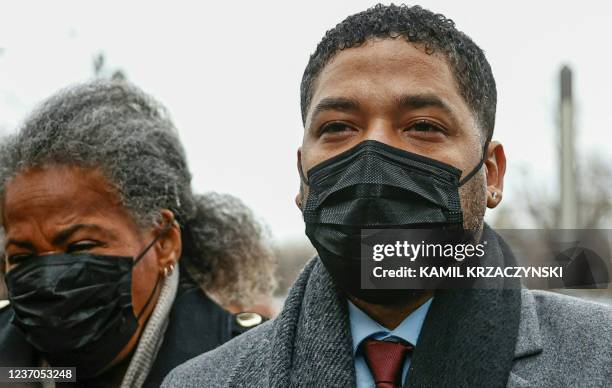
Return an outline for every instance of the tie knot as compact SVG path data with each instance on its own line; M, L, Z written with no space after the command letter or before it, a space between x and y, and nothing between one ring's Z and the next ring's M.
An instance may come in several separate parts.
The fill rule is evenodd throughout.
M383 388L400 387L402 384L401 380L403 367L407 356L412 352L413 348L412 344L398 342L384 341L369 339L364 341L363 348L365 359L374 378L377 388Z

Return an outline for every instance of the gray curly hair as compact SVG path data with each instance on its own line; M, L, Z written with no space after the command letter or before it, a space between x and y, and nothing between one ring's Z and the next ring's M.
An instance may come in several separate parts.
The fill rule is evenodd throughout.
M192 193L191 176L177 131L164 107L136 87L124 81L96 81L66 88L49 98L30 114L16 133L5 138L0 147L0 197L4 196L6 185L13 177L30 168L58 164L100 169L117 191L121 202L141 228L149 227L159 221L161 209L171 209L182 228L184 258L191 275L197 279L203 288L210 290L225 290L231 294L219 297L248 305L256 295L271 294L274 285L273 258L264 229L240 201L232 197L213 194L198 197ZM228 205L219 210L216 205Z
M271 237L266 225L257 220L251 210L239 199L230 195L211 192L196 196L197 222L191 224L191 233L198 237L193 243L196 251L204 253L204 260L191 260L186 262L186 269L197 283L207 285L207 291L224 306L233 305L251 307L258 303L257 297L271 297L277 285L276 276L276 256L270 243ZM265 304L270 300L258 300Z

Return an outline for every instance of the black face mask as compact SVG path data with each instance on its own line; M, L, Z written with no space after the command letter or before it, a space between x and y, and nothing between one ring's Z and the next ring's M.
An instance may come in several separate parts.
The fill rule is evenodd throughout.
M78 379L95 376L114 359L127 344L138 328L138 320L151 301L159 283L159 278L145 305L137 316L134 315L131 292L132 268L140 261L161 235L160 235L135 258L84 253L78 254L57 253L29 258L6 274L9 298L15 314L12 323L23 331L28 342L41 352L52 367L75 366Z
M459 169L436 160L395 148L377 141L367 140L348 150L309 169L307 180L300 169L302 181L310 188L303 210L303 215L306 226L306 234L316 249L323 263L337 285L348 294L371 303L394 304L420 294L423 290L395 289L361 289L361 229L453 228L459 230L463 229L463 214L460 202L459 187L469 180L480 168L484 162L484 154L481 162L460 182L461 173Z

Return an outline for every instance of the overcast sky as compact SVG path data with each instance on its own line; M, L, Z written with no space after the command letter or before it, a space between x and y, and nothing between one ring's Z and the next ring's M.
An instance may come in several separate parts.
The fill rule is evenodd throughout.
M277 239L303 236L303 221L293 202L299 183L295 160L302 133L299 106L299 82L309 56L325 32L347 16L375 4L367 1L191 2L73 2L57 1L49 2L5 2L0 13L0 128L10 132L35 104L59 88L92 77L92 57L103 51L110 68L121 68L129 79L168 106L186 148L197 191L221 190L239 196L267 221ZM610 3L601 1L531 1L422 1L422 6L450 17L485 50L497 81L499 97L495 138L504 143L509 163L504 201L521 201L517 195L512 196L512 187L520 182L520 168L525 168L554 193L557 179L557 134L555 118L558 101L558 72L563 63L574 68L577 109L577 137L580 154L612 155L612 110L609 98L612 82Z

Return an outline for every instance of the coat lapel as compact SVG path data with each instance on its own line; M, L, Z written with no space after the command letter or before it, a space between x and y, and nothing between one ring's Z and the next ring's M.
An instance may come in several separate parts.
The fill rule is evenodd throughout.
M519 329L519 333L514 353L514 361L531 357L534 357L543 352L543 343L540 332L539 323L534 297L529 290L523 289L521 295L521 319ZM523 388L536 386L536 385L511 371L507 385L508 388Z

